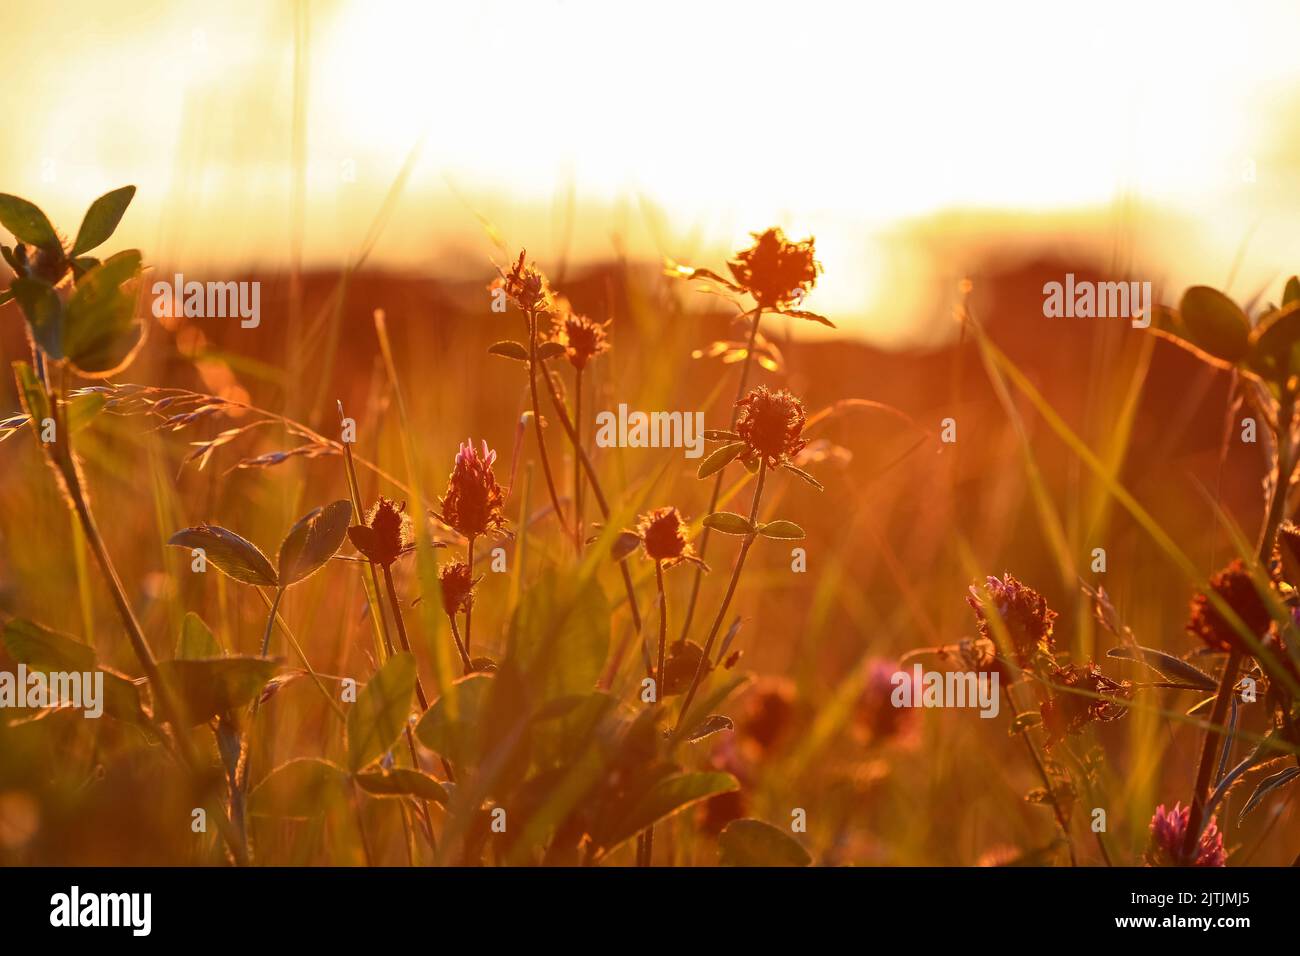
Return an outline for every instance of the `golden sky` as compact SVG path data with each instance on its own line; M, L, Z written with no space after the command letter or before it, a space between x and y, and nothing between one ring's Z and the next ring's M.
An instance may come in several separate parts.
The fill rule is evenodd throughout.
M1098 244L1171 285L1224 281L1244 248L1234 290L1242 296L1300 266L1300 81L1300 3L1096 3L1080 6L1036 2L852 4L838 0L618 3L559 0L457 3L369 0L321 2L73 2L6 8L6 134L0 149L0 189L32 198L69 230L92 197L128 181L141 189L121 236L154 260L217 268L282 267L290 255L295 181L303 182L303 254L309 264L338 265L355 252L414 145L421 143L403 198L374 251L374 263L431 272L472 273L499 256L475 215L490 218L510 246L526 245L544 266L570 241L576 258L607 257L618 244L636 255L712 260L743 243L746 232L780 222L791 235L816 234L826 277L808 305L881 342L915 339L927 326L915 314L934 298L924 284L961 274L967 264L957 239L994 246L1042 237ZM293 161L295 102L302 106L302 164ZM301 57L299 96L295 98L295 49Z

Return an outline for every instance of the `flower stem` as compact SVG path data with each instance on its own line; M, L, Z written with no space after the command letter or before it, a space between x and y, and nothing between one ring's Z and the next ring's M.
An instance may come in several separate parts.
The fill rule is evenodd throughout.
M573 487L574 531L580 552L583 539L582 528L582 461L581 457L582 435L582 391L583 369L579 366L575 371L574 421L577 430L573 460Z
M744 397L748 382L763 308L761 304L754 309L752 323L748 339L745 358L742 363L736 399L736 404ZM696 565L691 590L684 617L680 639L685 640L690 630L702 583L702 576L704 572L702 565ZM717 473L706 513L714 513L720 498L725 468ZM700 536L698 544L698 556L704 560L711 529L705 527ZM734 428L738 413L734 402L730 427Z
M746 557L757 535L757 531L751 530L745 537L740 548L725 595L715 617L679 714L677 726L672 733L674 737L683 730L682 724L696 695L715 642L735 592ZM749 518L751 529L756 525L767 469L767 462L764 458L760 463Z
M448 618L452 635L461 658L465 674L468 675L471 671L472 666L471 660L463 643L457 626L454 614L449 614Z
M528 322L530 343L529 350L529 382L535 432L542 466L553 508L562 528L567 524L559 501L544 438L537 387L538 351L537 311L530 311L526 314Z
M655 566L658 600L659 630L657 666L652 678L655 682L655 707L661 706L663 697L666 640L667 632L667 609L663 575L663 562L656 559ZM645 839L641 862L641 866L650 866L653 852L654 828L653 824L645 830Z
M610 516L610 508L594 468L569 417L562 401L553 386L548 375L546 380L556 415L581 461L602 516L606 522ZM643 627L631 575L624 560L619 563L635 631L638 635Z
M1026 749L1036 769L1051 803L1055 818L1066 841L1070 859L1071 866L1078 866L1068 818L1063 811L1045 766L1033 742L1028 735L1028 731L1024 730L1018 735L1023 738ZM1013 727L1019 718L1019 711L1009 686L1003 686L1003 693L1012 717Z
M157 709L171 726L176 750L182 765L197 778L201 775L200 759L172 691L163 681L155 658L131 607L120 578L95 521L72 447L72 433L63 402L63 367L59 367L59 386L53 389L48 385L48 365L44 391L61 441L42 445L49 461L60 478L67 496L109 588L133 651L153 690ZM249 853L245 842L223 808L219 807L215 817L220 832L236 864L245 866L249 861Z
M1205 822L1206 804L1214 772L1218 737L1228 709L1243 655L1235 646L1229 654L1220 678L1201 752L1187 827L1182 850L1185 858L1193 857ZM1275 468L1269 502L1258 545L1258 560L1265 564L1271 555L1277 530L1285 514L1287 494L1295 467L1295 452L1292 433L1296 409L1296 396L1288 389L1283 392L1278 408Z
M473 604L472 599L466 602L465 613L465 628L463 654L469 660L471 644L472 612ZM475 536L471 535L467 541L467 555L466 559L468 572L472 578L474 563L474 553Z

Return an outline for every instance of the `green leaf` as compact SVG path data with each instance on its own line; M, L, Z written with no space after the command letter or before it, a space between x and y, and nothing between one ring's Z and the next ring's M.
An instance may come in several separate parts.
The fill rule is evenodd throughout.
M1294 301L1300 301L1300 277L1292 276L1288 280L1285 286L1282 303L1284 307Z
M512 616L508 632L507 662L516 666L529 692L541 703L568 695L590 693L599 680L608 654L611 610L598 581L593 577L574 579L572 574L560 574L549 568L524 595Z
M537 348L539 361L544 361L561 356L567 353L564 345L559 342L553 341L547 341L538 344Z
M19 278L12 283L11 290L25 316L37 344L46 355L57 361L63 359L63 309L56 292L49 284L35 278Z
M824 487L817 479L807 472L793 465L787 463L783 465L784 469L794 474L820 491L825 491Z
M756 819L743 818L731 821L719 835L719 864L723 866L767 867L807 867L811 862L811 856L793 837L776 827Z
M1251 355L1251 365L1265 376L1277 381L1284 381L1297 369L1296 354L1300 339L1300 301L1295 301L1265 315L1250 335Z
M1233 363L1240 361L1247 355L1250 323L1244 312L1229 298L1221 292L1206 286L1193 286L1184 292L1179 309L1180 319L1190 334L1192 342L1213 355Z
M250 813L257 816L293 819L309 819L324 813L329 795L341 792L348 779L346 772L339 766L320 758L296 758L274 769L252 790L249 800Z
M347 536L347 529L352 517L352 506L349 500L340 499L322 508L317 508L301 518L290 530L281 544L279 554L279 586L284 588L302 580L319 570L339 549Z
M16 660L35 670L43 671L83 672L96 670L97 661L96 654L93 648L69 636L51 630L27 620L13 619L6 623L2 632L3 642L10 655Z
M123 250L81 276L66 307L63 326L63 351L82 374L91 377L106 377L125 366L143 340L144 325L136 316L136 296L133 282L141 272L141 253L137 250Z
M206 524L178 531L167 542L174 546L203 550L207 561L228 576L239 582L259 586L277 586L276 572L264 554L252 543L231 531L221 527Z
M783 540L799 540L805 538L805 532L800 526L792 522L784 520L776 520L759 526L758 531L764 537Z
M704 430L704 437L706 441L719 441L732 442L739 441L741 436L736 432L727 430L709 429Z
M528 350L520 343L510 340L497 342L488 348L487 353L520 361L527 362L529 358Z
M416 661L410 653L400 652L393 655L362 689L347 715L348 766L355 774L388 751L402 734L410 714L416 679Z
M704 526L726 534L735 535L749 535L756 530L747 518L741 515L729 512L718 512L705 516L702 522Z
M1185 661L1156 649L1134 645L1113 648L1107 652L1107 657L1134 660L1142 663L1171 680L1189 684L1206 691L1213 691L1217 689L1217 681L1209 675Z
M704 479L720 471L729 463L740 455L748 446L743 442L733 442L717 449L708 456L700 465L697 471L697 478Z
M622 531L615 539L611 547L611 557L616 561L621 561L633 554L641 543L640 537L635 533L628 531Z
M684 736L685 740L692 743L702 740L718 732L734 730L734 722L727 716L714 714L707 717Z
M1239 825L1245 818L1269 793L1282 787L1300 776L1300 768L1291 767L1271 775L1261 780L1240 813L1238 821Z
M225 655L222 647L208 626L198 614L191 611L184 618L174 657L181 659L198 659L219 658Z
M99 246L113 234L136 192L136 187L132 185L123 187L105 194L94 201L86 213L71 251L70 255L77 256Z
M109 668L98 666L96 653L92 648L74 638L22 619L14 619L6 623L0 637L10 656L34 670L45 672L101 672L104 680L103 712L113 718L144 726L150 722L141 705L138 688L133 681Z
M430 775L412 769L398 768L389 771L376 770L357 774L355 778L361 789L375 796L386 797L410 796L447 805L448 795L442 784Z
M416 726L416 736L429 748L456 765L472 766L478 761L477 729L480 725L488 693L495 678L487 674L472 674L455 681L427 711Z
M168 685L184 710L187 719L192 726L203 724L216 717L231 714L254 700L279 669L279 661L275 659L246 656L212 659L177 659L159 662L159 671L163 681Z
M57 235L45 214L35 205L17 196L0 193L0 223L20 241L45 248L51 248L59 246Z
M739 789L738 781L731 774L716 772L674 774L658 781L623 815L609 833L602 836L603 845L610 850L655 823L677 813L691 805L715 795Z

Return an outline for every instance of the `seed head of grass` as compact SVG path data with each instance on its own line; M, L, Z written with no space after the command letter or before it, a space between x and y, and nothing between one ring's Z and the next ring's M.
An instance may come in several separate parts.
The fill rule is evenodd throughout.
M764 386L758 386L736 403L737 414L735 432L748 447L740 456L748 466L755 467L761 461L766 461L768 468L776 468L789 463L809 443L801 436L807 417L803 403L788 390L773 391Z

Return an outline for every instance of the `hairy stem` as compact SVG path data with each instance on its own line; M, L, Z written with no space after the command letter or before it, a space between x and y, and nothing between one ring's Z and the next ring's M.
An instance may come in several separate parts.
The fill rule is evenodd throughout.
M473 600L466 602L465 615L465 626L463 655L470 660ZM474 562L474 553L475 536L471 535L467 540L466 557L468 572L472 578Z
M1235 686L1243 653L1234 647L1229 654L1220 678L1201 752L1183 848L1184 857L1189 858L1194 854L1205 822L1206 806L1214 773L1217 743ZM1296 396L1289 390L1285 390L1280 402L1278 412L1275 468L1269 502L1258 544L1258 558L1261 563L1267 563L1271 555L1277 529L1285 515L1287 495L1295 463L1292 433L1296 408Z
M651 676L655 683L655 706L659 707L662 703L664 678L666 638L667 634L667 610L662 561L656 560L655 565L658 601L659 627L658 649L656 670ZM650 825L645 832L645 841L641 865L650 866L652 861L654 834L654 826Z
M1036 769L1051 803L1056 821L1066 841L1072 867L1078 865L1068 819L1058 800L1047 769L1026 730L1018 734L1023 738L1026 749ZM1010 688L1004 685L1003 690L1004 697L1011 713L1013 726L1019 717L1019 712Z
M530 391L535 432L541 462L553 508L562 529L566 527L566 521L559 500L548 456L543 429L537 385L537 373L539 367L537 317L536 311L529 311L526 315L528 323L529 337L529 361L528 366Z
M458 652L462 661L464 672L467 676L471 671L472 666L471 660L463 643L456 622L454 614L449 614L448 618L452 635Z
M583 541L582 500L582 465L581 458L582 436L582 389L583 369L577 366L575 373L574 421L576 428L576 436L573 460L573 496L574 518L574 534L581 550Z
M583 447L579 436L548 374L545 378L557 417L581 462L603 518L607 523L610 516L610 508L590 458ZM642 622L631 576L624 560L619 563L635 631L639 634L642 627Z
M757 535L752 529L743 539L726 592L712 624L692 681L685 696L679 714L677 726L673 732L674 737L683 729L682 725L697 692L721 626L734 596L747 555ZM764 458L760 463L749 518L751 528L756 525L767 471L767 463Z
M745 395L753 359L753 355L763 309L759 304L753 312L753 318L746 349L746 354L741 366L739 383L735 402L738 403ZM700 564L695 567L691 590L684 617L680 639L685 640L689 633L702 584L703 566ZM715 479L706 514L713 513L716 509L720 497L725 469L721 469ZM705 557L711 529L705 527L700 535L697 552L702 563ZM733 404L730 427L734 427L738 413L734 402Z
M134 653L152 688L158 710L171 726L177 752L183 766L197 779L200 775L200 760L189 733L189 728L170 688L163 682L156 660L131 607L120 578L93 515L71 444L72 432L63 401L63 370L59 368L60 385L55 390L45 386L46 398L56 422L56 433L63 441L42 445L49 460L62 479L68 497L111 593ZM249 857L245 843L223 808L219 808L215 818L222 836L237 865L247 865Z

